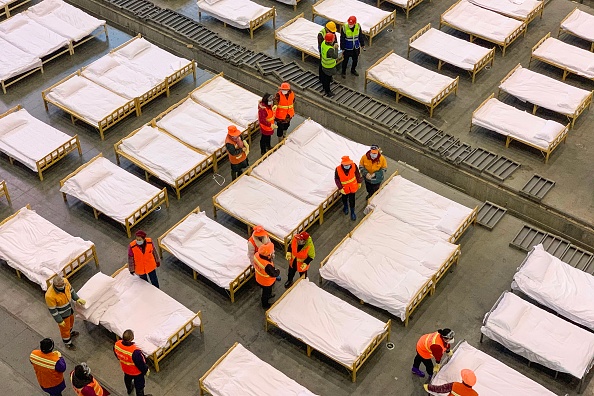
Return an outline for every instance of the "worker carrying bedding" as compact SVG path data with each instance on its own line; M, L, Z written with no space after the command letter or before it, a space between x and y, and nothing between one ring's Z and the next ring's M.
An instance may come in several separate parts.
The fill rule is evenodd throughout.
M449 396L478 396L478 393L471 388L476 384L477 380L475 373L469 369L462 369L461 372L461 376L462 382L456 382L448 383L441 385L437 385L425 384L424 389L429 392L442 393L446 394L447 392Z

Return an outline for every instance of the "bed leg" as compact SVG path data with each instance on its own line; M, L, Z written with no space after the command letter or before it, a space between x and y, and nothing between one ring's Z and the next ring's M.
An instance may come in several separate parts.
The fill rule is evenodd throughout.
M433 116L433 112L435 107L433 106L431 106L429 111L429 115L431 119Z
M67 202L67 195L64 193L62 193L62 195L64 202Z
M559 372L557 371L555 371L554 379L557 380Z
M476 71L474 71L472 75L472 84L474 84L476 75Z
M353 368L352 373L351 379L353 383L356 382L356 369L354 369Z
M533 106L533 113L531 114L535 115L538 108L538 107L535 103Z
M38 175L40 179L40 181L44 181L43 180L42 170L40 168L38 171Z
M550 151L547 151L545 157L545 164L547 164L549 159L550 153Z
M99 215L99 212L94 208L93 207L93 211L95 219L98 219Z
M234 303L235 301L235 295L234 297L235 291L232 289L230 289L230 297L231 303Z
M311 357L312 349L312 347L308 345L306 345L306 352L308 357Z
M74 126L75 123L75 119L73 115L71 115L71 121Z
M1 82L3 93L6 94L6 87L4 81ZM47 103L44 102L45 108L46 106L46 112L47 110Z
M563 81L565 81L567 76L569 75L569 72L567 70L563 70L562 82Z
M532 64L533 57L531 56L529 61L528 68L532 67L531 66L531 62Z
M106 138L104 138L104 134L103 127L100 126L99 129L100 138L102 141Z
M128 221L126 225L126 230L128 238L131 238L131 233L130 224L129 226Z
M160 368L159 367L159 362L157 357L156 354L153 354L153 362L155 367L155 371L158 372L159 372Z
M19 279L22 279L21 274L22 273L18 270L16 270L16 274Z
M481 343L483 343L484 334L481 333L481 335L479 341Z
M253 41L253 29L250 29L250 37Z
M198 276L197 272L194 270L193 271L193 279L196 280L197 280Z
M507 138L506 136L506 140L505 144L506 148L508 148L511 140L512 139L508 136Z
M176 190L176 195L178 200L182 199L181 198L181 193L179 188L174 189Z

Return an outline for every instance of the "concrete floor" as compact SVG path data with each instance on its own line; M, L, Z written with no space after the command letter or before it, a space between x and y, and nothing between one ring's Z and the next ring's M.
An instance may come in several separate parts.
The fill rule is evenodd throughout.
M161 363L161 372L150 376L147 389L155 395L198 395L197 379L237 340L257 355L319 395L423 395L421 380L409 375L416 341L421 334L443 327L453 327L459 340L464 339L560 395L575 395L577 382L564 375L555 380L549 370L527 365L526 361L506 351L494 342L479 343L481 319L502 292L509 288L513 274L525 254L507 245L524 223L511 216L505 216L492 232L478 226L470 229L460 241L462 253L459 265L438 284L436 293L421 304L406 329L395 319L391 337L397 347L390 351L383 347L374 353L359 373L357 383L351 383L346 370L315 353L309 359L302 344L278 330L263 331L263 312L259 306L259 290L255 284L246 285L238 294L236 303L231 304L225 293L203 279L194 281L187 267L167 254L159 271L162 290L195 311L203 310L205 334L194 333ZM73 235L92 241L96 244L102 271L110 275L125 262L127 239L123 230L115 223L103 217L96 221L90 209L72 199L65 205L58 190L59 180L101 151L112 161L114 143L187 95L189 91L212 75L201 70L195 83L190 77L173 88L169 98L162 97L148 105L140 118L131 117L108 131L104 142L100 140L97 132L80 124L73 126L67 116L53 107L48 114L43 109L40 91L128 39L127 35L112 29L109 42L95 40L83 46L71 57L63 57L49 64L43 76L36 76L14 86L0 101L0 112L20 103L34 116L70 134L79 134L84 153L81 160L74 153L46 172L44 181L40 182L35 174L20 165L11 166L5 157L0 158L0 179L6 179L13 199L12 208L0 201L0 220L29 203L41 215ZM0 287L5 291L0 296L0 340L0 388L2 394L37 395L34 375L27 358L41 337L49 336L59 340L58 329L48 313L39 287L25 280L18 280L13 270L5 264L0 266ZM78 321L75 327L81 332L75 352L65 351L71 368L76 361L87 361L99 378L119 395L124 393L119 366L110 349L115 338L104 329ZM152 214L140 224L151 236L157 237L198 205L212 217L212 196L221 190L209 172L182 192L182 200L171 199L171 207ZM328 212L323 226L316 225L311 228L318 252L318 264L355 224L344 217L337 207ZM406 178L468 206L475 206L480 202L391 160L389 172L398 169ZM332 284L326 284L324 289L384 321L392 316L371 306L360 306L354 297ZM448 117L453 125L465 102L467 112L475 105L469 96L461 96L438 111L438 117ZM89 265L72 279L73 286L78 289L97 271ZM569 151L555 153L552 169L573 169L554 161L577 161ZM245 235L245 227L222 214L217 220L238 234ZM516 63L511 56L528 38L511 47L509 65L497 70L503 75ZM422 8L412 14L410 23L419 17L410 31L420 27L426 16ZM545 21L553 16L549 8L558 5L571 9L567 3L556 0L545 10ZM585 135L587 121L593 116L586 114L575 129ZM574 194L584 197L590 179L581 178L582 187ZM125 161L121 165L128 171L141 177L140 170ZM579 177L587 177L585 172L566 177L575 187ZM384 52L382 35L374 45L380 57ZM219 172L227 178L230 172L228 164L224 162ZM279 6L279 18L289 14L289 7ZM310 277L315 282L318 278L318 269L313 264ZM231 36L242 36L242 32L226 29L220 28ZM594 385L589 385L583 394L594 396ZM436 9L448 8L446 3L434 3ZM361 193L358 206L360 215L364 206ZM208 25L217 29L218 23L205 21ZM251 153L252 163L257 157L257 149ZM284 278L287 264L280 262ZM151 183L162 188L160 181L152 179ZM480 75L475 86L479 86L485 76ZM573 207L573 195L566 205ZM299 8L308 9L307 0ZM277 294L283 290L279 284Z

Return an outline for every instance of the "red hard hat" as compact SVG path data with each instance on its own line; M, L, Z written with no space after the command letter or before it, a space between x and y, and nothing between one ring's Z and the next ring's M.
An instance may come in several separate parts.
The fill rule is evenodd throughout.
M334 41L335 37L336 36L332 33L326 33L325 38L325 42L330 43Z
M255 226L253 230L253 235L257 237L264 237L268 235L268 234L262 226Z
M461 372L462 381L467 385L472 387L476 384L477 380L475 373L472 370L468 369L462 369Z
M228 134L231 136L239 136L241 135L241 131L234 125L230 125L229 127L228 125Z
M347 21L348 23L349 24L354 25L357 21L356 17L354 16L350 16Z
M309 239L310 235L306 232L305 231L300 233L294 236L296 240L307 241Z
M280 85L280 89L283 90L290 90L290 86L288 82L284 82Z
M272 242L269 242L269 243L261 245L258 250L258 253L261 255L266 256L270 256L274 251L274 246Z

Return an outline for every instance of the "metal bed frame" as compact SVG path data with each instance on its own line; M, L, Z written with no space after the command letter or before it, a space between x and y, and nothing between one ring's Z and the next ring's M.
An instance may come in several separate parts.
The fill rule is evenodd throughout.
M579 38L590 42L590 51L594 52L594 41L591 41L583 37L577 35L568 30L564 29L562 26L565 21L579 8L575 7L573 11L572 11L561 21L559 29L557 36L558 38L563 33L574 36Z
M250 33L250 38L253 39L253 35L255 30L264 25L267 21L272 20L273 24L273 29L276 29L276 9L273 5L270 10L267 11L263 14L250 21L250 25L248 29ZM202 12L198 4L198 17L201 22L201 17L203 10ZM219 19L219 15L211 14L215 19ZM223 21L224 27L227 27L227 22ZM241 30L246 29L245 27Z
M0 180L0 196L5 196L9 205L11 205L11 199L8 190L6 182L4 180Z

